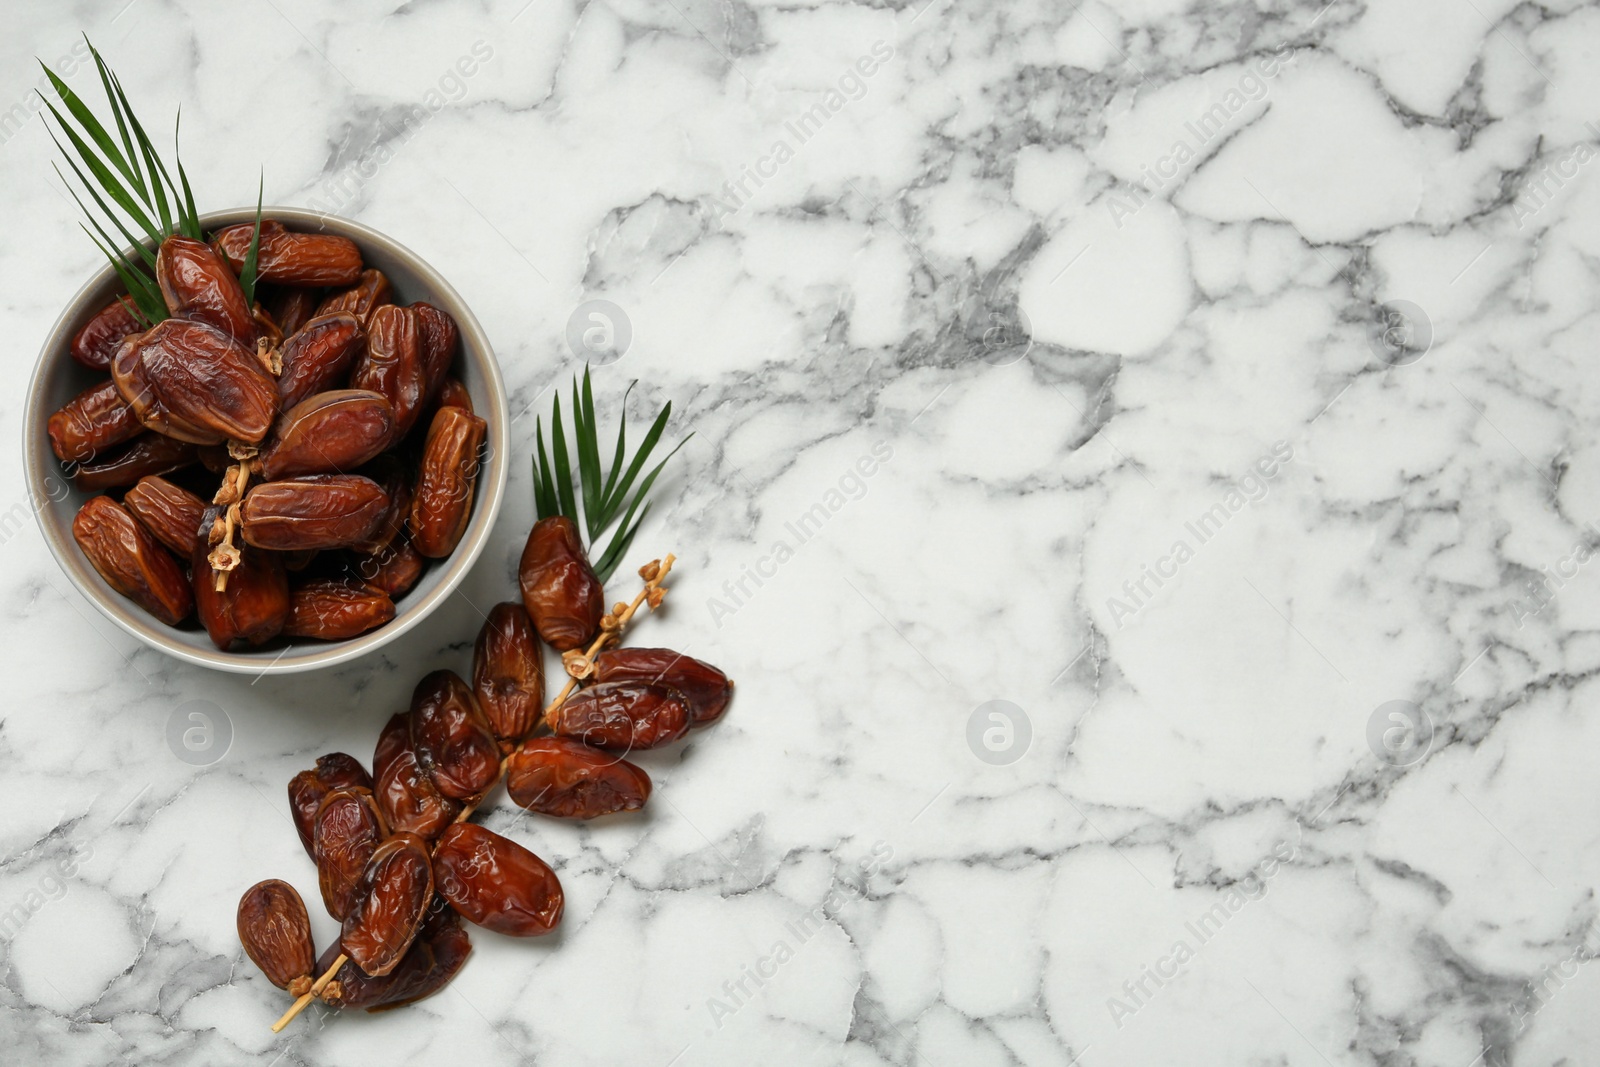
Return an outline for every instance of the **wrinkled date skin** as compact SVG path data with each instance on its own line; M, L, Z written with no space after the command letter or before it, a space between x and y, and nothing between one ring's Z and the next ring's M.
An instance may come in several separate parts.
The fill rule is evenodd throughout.
M370 1012L384 1011L417 1001L439 990L455 975L471 952L470 941L458 915L443 898L436 896L429 910L429 914L411 947L396 967L385 976L375 978L365 974L353 963L347 961L324 990L321 999L334 1008L363 1008ZM326 973L340 953L340 945L335 941L317 962L317 974Z
M314 820L323 800L331 791L353 787L371 790L373 783L371 778L354 757L340 751L319 757L314 768L299 772L288 784L288 798L293 822L307 854L314 859L313 844Z
M75 335L70 347L71 357L80 364L94 370L106 370L122 341L129 335L143 331L145 327L132 310L132 300L127 297L119 297L96 313Z
M529 617L520 602L502 602L491 609L475 643L473 659L473 691L493 732L505 749L530 732L540 719L544 700L543 652Z
M525 809L560 818L585 819L642 808L651 793L651 781L644 770L616 756L598 750L566 737L542 737L523 742L509 759L506 782L511 799Z
M392 829L408 831L430 841L443 832L461 812L463 804L440 793L427 772L422 769L409 742L409 720L402 717L402 729L407 732L400 738L401 746L390 757L381 752L375 758L375 765L381 761L383 765L375 787L375 796L384 817ZM380 748L386 743L380 738Z
M85 556L113 589L137 603L152 615L169 625L176 625L195 607L188 580L179 564L127 510L106 496L97 496L85 502L73 521L73 536Z
M199 497L159 476L147 476L125 492L123 504L162 544L186 561L193 555L206 505Z
M351 557L349 569L356 578L385 592L393 599L399 598L416 585L426 567L426 561L404 537L398 537L381 550L373 553L357 553Z
M375 309L392 303L392 287L386 276L376 269L368 269L363 271L355 284L349 289L328 296L316 309L316 316L337 312L352 313L363 327L367 326Z
M262 295L264 287L267 291L261 298L268 313L279 328L283 338L287 339L299 331L313 316L319 302L318 289L294 286L283 286L267 287L258 286L257 293Z
M113 361L110 371L124 400L131 405L148 428L198 444L215 444L227 439L259 443L270 429L280 406L276 383L263 369L254 352L210 325L173 317L124 342Z
M376 553L393 543L405 528L412 504L412 475L409 467L391 452L380 456L360 473L378 482L389 496L389 504L375 529L367 538L351 547L358 553Z
M723 672L708 664L669 649L624 647L604 650L595 659L593 680L598 683L617 682L642 682L660 685L677 691L690 702L692 726L703 726L716 721L725 711L732 693L732 683Z
M434 896L433 871L427 844L417 835L401 831L384 840L372 854L355 888L349 913L343 918L340 942L344 952L369 976L380 977L393 971L410 947L422 925Z
M551 868L536 855L512 841L473 823L457 823L444 831L433 854L436 885L453 907L471 922L510 936L535 936L551 932L561 920L564 900L559 880Z
M414 690L410 713L410 736L419 764L426 770L441 794L462 801L481 793L494 783L499 774L500 751L489 725L466 683L451 671L443 670L428 674Z
M372 772L374 779L380 778L398 755L409 747L409 719L406 712L400 712L391 716L380 733L375 749L372 765ZM392 820L388 820L391 829L399 829Z
M470 394L466 387L459 379L452 377L447 377L437 394L437 403L440 408L447 407L458 407L470 413L475 411Z
M327 910L334 918L343 921L353 907L357 886L369 860L386 834L386 828L368 790L357 787L346 787L329 792L320 805L314 821L313 838L313 858L318 869L319 887Z
M634 682L609 682L584 688L572 696L557 710L554 731L557 735L576 739L595 747L616 751L644 750L668 744L680 738L688 729L690 710L688 700L676 691L663 686Z
M292 588L290 596L290 611L282 632L285 636L329 640L342 640L354 637L385 624L395 617L395 607L388 595L380 590L346 580L321 578L311 580Z
M379 484L360 475L314 475L259 484L248 491L241 506L243 541L260 548L281 551L340 548L356 544L370 535L382 517L390 499Z
M452 553L466 530L471 511L479 465L479 453L486 435L487 423L457 406L439 409L429 429L408 523L412 545L425 557L442 558Z
M310 973L314 965L315 953L307 910L298 892L286 882L271 878L252 886L240 900L236 917L237 932L246 953L275 986L298 996L309 990L312 983Z
M289 336L281 348L282 368L276 384L282 407L291 408L313 395L337 387L366 351L366 333L357 317L348 313L318 314Z
M396 441L412 428L426 398L426 388L418 318L414 308L385 304L373 311L368 327L367 351L352 372L350 383L354 388L375 390L388 398L394 410Z
M417 317L421 343L425 399L436 396L444 383L454 359L459 339L458 327L453 318L446 312L425 302L416 302L412 307Z
M143 477L170 473L196 463L197 457L196 445L155 433L147 432L137 437L120 452L97 462L76 467L72 474L74 485L88 493L133 485Z
M585 644L595 635L604 612L603 588L587 558L574 523L566 516L554 516L537 522L531 530L519 563L519 583L524 605L541 637L557 651L567 651Z
M226 651L240 640L254 646L261 644L280 634L288 616L290 605L288 582L281 557L275 553L259 551L248 545L241 546L241 564L229 573L224 591L217 591L208 559L208 538L203 535L198 538L191 565L197 614L216 647ZM202 531L210 530L220 510L211 506L202 521Z
M205 243L178 234L163 239L157 255L156 272L159 285L169 311L174 317L207 324L243 345L255 346L256 324L237 277L229 266Z
M311 474L343 472L359 466L382 452L393 431L393 412L388 400L376 392L350 389L317 393L281 414L272 434L259 458L261 476L269 481Z
M85 463L104 450L128 440L143 432L144 427L134 409L123 400L114 382L107 380L80 393L50 416L47 425L47 434L56 457L63 462Z
M357 244L345 237L328 234L292 232L277 221L262 220L257 257L257 277L263 282L300 286L346 286L356 283L362 271L362 258ZM254 223L241 223L224 228L214 236L213 247L235 273L241 271L252 240Z

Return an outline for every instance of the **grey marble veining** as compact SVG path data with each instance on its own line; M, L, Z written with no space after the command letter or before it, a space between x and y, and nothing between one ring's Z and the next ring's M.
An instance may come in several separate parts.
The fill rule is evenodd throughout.
M587 300L620 307L631 343L595 380L607 420L635 377L637 409L670 399L688 443L622 573L669 550L681 557L667 608L633 636L718 662L739 682L726 722L643 760L658 786L646 813L582 827L522 817L502 798L486 819L554 864L569 898L561 932L530 943L482 932L458 981L420 1006L372 1017L313 1011L279 1037L267 1029L286 1001L241 953L232 924L238 894L264 876L316 890L282 800L287 778L330 749L368 759L378 729L427 669L466 667L481 608L506 597L533 507L526 464L516 464L499 532L457 598L383 653L314 677L239 679L185 667L130 643L69 588L32 525L18 462L0 468L0 657L11 695L0 719L0 1060L19 1063L1112 1065L1117 1064L1558 1065L1600 1060L1594 674L1600 663L1600 447L1596 388L1600 11L1587 4L1493 0L790 5L701 0L368 2L117 0L11 7L0 69L0 300L19 375L96 255L78 234L30 88L35 54L90 91L73 42L87 30L147 117L183 106L185 157L204 208L247 203L265 166L267 198L366 221L419 251L459 287L497 344L520 445L579 362L566 337ZM197 708L219 724L210 748L184 762L180 734ZM15 392L0 420L21 432Z

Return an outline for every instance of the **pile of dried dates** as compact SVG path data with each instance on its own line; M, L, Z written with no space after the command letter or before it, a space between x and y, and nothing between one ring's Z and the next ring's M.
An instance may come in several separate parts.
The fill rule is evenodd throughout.
M651 793L651 778L625 754L670 743L722 717L731 696L731 680L714 667L670 650L618 647L622 629L642 602L659 607L671 558L640 569L647 585L631 605L619 602L607 613L601 586L568 517L542 519L531 532L518 572L523 599L494 606L475 642L470 683L449 670L433 672L416 685L409 709L390 718L377 740L370 771L347 753L326 754L288 783L289 808L302 843L316 866L323 905L341 925L339 938L317 957L305 905L292 886L274 878L251 887L240 901L236 925L245 950L274 984L301 999L279 1026L314 996L334 1007L391 1008L425 997L449 982L471 950L462 920L520 938L548 933L561 921L564 893L553 869L528 849L467 819L502 778L513 801L529 811L562 819L586 819L642 808ZM545 709L545 644L561 652L570 681Z
M196 616L220 650L286 638L347 639L392 620L397 600L416 584L430 560L450 556L468 526L486 428L454 370L458 327L447 313L426 303L397 306L387 277L365 266L358 245L342 236L294 232L271 220L260 223L257 274L260 300L248 305L239 278L255 225L227 226L206 243L174 234L159 244L156 275L170 317L150 325L121 297L96 314L74 337L70 353L79 364L108 375L50 416L47 429L52 449L79 488L95 493L74 518L73 536L90 562L112 587L170 626Z

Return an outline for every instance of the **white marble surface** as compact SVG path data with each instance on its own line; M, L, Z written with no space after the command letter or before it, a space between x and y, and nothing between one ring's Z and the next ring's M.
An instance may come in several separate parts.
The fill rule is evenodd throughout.
M29 521L18 463L0 469L4 546L0 808L0 1060L10 1063L1115 1065L1120 1064L1555 1065L1600 1061L1597 783L1600 568L1585 565L1600 519L1596 381L1600 10L1558 0L1045 3L785 4L698 0L357 2L116 0L7 6L0 107L24 106L1 146L0 304L17 384L56 312L96 261L48 167L52 149L26 98L33 54L55 62L86 28L148 117L183 108L187 157L203 207L246 203L264 163L268 201L317 206L381 227L437 264L479 312L523 412L579 365L562 340L572 309L597 296L626 309L634 342L598 379L607 403L635 376L695 430L633 555L680 554L669 610L636 633L721 663L740 683L726 722L646 761L659 786L646 814L584 828L490 816L557 866L570 902L560 935L526 944L484 933L458 981L424 1005L378 1017L311 1014L279 1038L266 1029L285 1001L242 955L232 925L238 893L263 876L316 885L285 815L283 783L329 749L369 758L376 730L426 669L466 666L479 605L506 597L531 510L529 477L517 464L499 533L457 600L385 654L319 676L259 680L205 673L134 646L69 589ZM204 767L174 757L167 723L196 699L225 711L232 743ZM995 699L1022 709L1032 739L1012 763L967 740L974 710ZM1426 752L1385 750L1398 739L1388 701L1419 707L1434 731ZM1380 304L1427 350L1384 360ZM819 503L804 544L788 527ZM14 440L21 396L0 400Z

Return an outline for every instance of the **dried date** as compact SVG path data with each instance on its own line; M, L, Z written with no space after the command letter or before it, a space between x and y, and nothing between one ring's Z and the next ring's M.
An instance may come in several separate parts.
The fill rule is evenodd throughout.
M518 577L523 602L540 636L557 651L566 651L586 644L597 632L604 610L603 588L587 558L575 524L567 516L553 516L538 521L531 530L520 560Z
M291 408L313 395L340 386L366 350L366 334L358 317L346 311L317 315L288 337L280 350L282 369L276 383L282 408Z
M134 409L123 400L114 382L106 380L80 393L50 416L47 423L47 435L56 458L66 463L86 463L105 450L137 436L145 429Z
M372 534L390 500L380 485L360 475L313 475L256 485L247 493L241 506L242 536L246 544L277 551L341 548L358 543Z
M362 271L357 281L351 288L329 295L316 309L316 316L337 312L351 313L364 327L369 324L372 314L377 308L392 303L392 287L386 276L375 268Z
M267 292L261 298L268 312L276 323L285 339L292 337L312 318L319 302L319 291L315 288L292 286L266 286ZM258 294L262 293L264 287L258 286Z
M194 444L147 431L135 438L122 450L102 460L76 467L72 474L74 484L83 491L94 492L133 485L145 476L167 474L191 465L197 461L197 450Z
M343 951L369 976L380 977L393 971L410 947L422 925L434 895L434 882L428 847L419 836L400 830L379 844L368 861L353 892L350 908L343 920L340 941Z
M396 538L386 547L374 553L357 553L351 557L350 570L358 579L384 591L393 599L399 598L415 586L426 566L426 561L403 536Z
M442 988L460 968L471 951L470 940L458 915L443 898L436 896L430 907L428 916L411 947L395 968L386 975L374 978L366 974L352 962L346 962L323 991L321 999L334 1008L363 1008L369 1012L384 1011L420 1000ZM317 974L326 973L340 953L340 945L335 941L318 961Z
M385 592L353 581L320 577L303 583L291 589L289 614L282 632L286 637L342 640L354 637L388 623L395 617L395 605Z
M156 271L158 282L169 312L175 317L209 325L240 344L254 347L257 326L236 275L211 247L200 241L179 235L172 235L163 240L157 254Z
M329 792L321 803L314 821L313 840L313 856L318 870L319 888L329 914L341 921L350 913L358 884L369 860L386 834L386 828L368 790L357 787L346 787Z
M564 900L558 877L543 860L518 844L473 823L455 823L443 833L434 852L435 881L441 894L469 921L510 936L535 936L551 932L560 921Z
M544 703L544 680L543 653L529 616L519 602L503 602L491 609L475 643L473 661L473 691L493 732L505 748L532 731L539 721Z
M99 311L75 334L70 347L71 357L80 364L94 370L106 370L122 341L131 334L142 332L147 327L134 312L131 298L123 296L114 300Z
M338 473L358 467L379 454L391 438L394 423L392 406L380 393L345 388L315 394L282 413L259 458L260 474L269 481L311 474Z
M200 498L160 476L146 476L124 494L123 504L160 542L185 561L194 554L206 505Z
M458 407L442 407L429 429L408 523L411 543L424 557L441 558L452 553L465 532L470 517L479 465L479 455L487 430L487 423Z
M425 379L418 317L412 308L388 304L375 308L370 319L366 351L353 370L350 382L352 387L377 391L387 397L394 410L396 440L404 436L413 425L425 400Z
M217 590L208 558L208 537L200 537L190 560L197 615L217 648L228 651L237 642L259 645L275 637L282 631L290 609L288 582L280 554L242 545L239 566L228 572L224 590ZM202 521L202 530L211 530L221 509L210 507Z
M73 521L73 536L85 556L111 587L168 625L176 625L195 607L188 580L179 564L127 510L106 496L96 496L81 507Z
M314 858L313 845L314 824L317 812L324 798L332 791L353 787L371 790L374 781L354 757L340 751L319 757L313 768L299 772L288 784L288 798L292 819L298 835L308 855Z
M669 649L628 647L608 649L595 656L593 680L598 683L615 682L641 682L661 685L681 693L691 705L691 726L704 726L722 717L731 696L732 683L723 672L708 664Z
M271 878L252 886L240 900L236 916L236 930L246 953L275 986L298 996L308 991L312 984L311 972L315 962L315 953L307 910L298 892L286 882Z
M525 809L560 818L585 819L642 808L651 793L651 780L644 770L616 756L598 750L566 737L543 737L524 741L509 758L506 781L510 799Z
M356 243L339 235L291 231L277 221L262 220L257 255L257 278L265 282L298 286L344 286L356 283L362 271L362 256ZM253 237L254 223L240 223L222 229L213 238L213 247L235 273L241 271Z
M418 302L411 305L417 317L420 336L424 384L424 400L436 396L444 383L455 357L459 336L457 324L449 314L428 303Z
M662 686L636 682L609 682L586 687L572 696L556 710L553 731L559 736L573 738L595 747L615 751L643 750L661 746L679 739L688 730L690 711L688 700L676 691Z
M119 392L149 428L199 444L211 444L230 439L251 443L260 442L271 428L279 406L277 387L250 349L206 323L171 318L123 343L110 367Z
M402 718L402 728L406 731L393 755L380 752L375 758L375 765L381 761L383 765L375 787L375 797L387 823L395 830L405 830L431 841L456 819L463 807L461 803L440 793L432 779L419 763L409 740L409 718ZM395 744L394 739L386 732L387 744ZM380 739L380 750L386 742Z
M418 761L442 794L457 800L470 798L488 789L499 776L500 752L488 722L466 683L451 671L435 671L424 678L415 688L410 711L410 738Z

